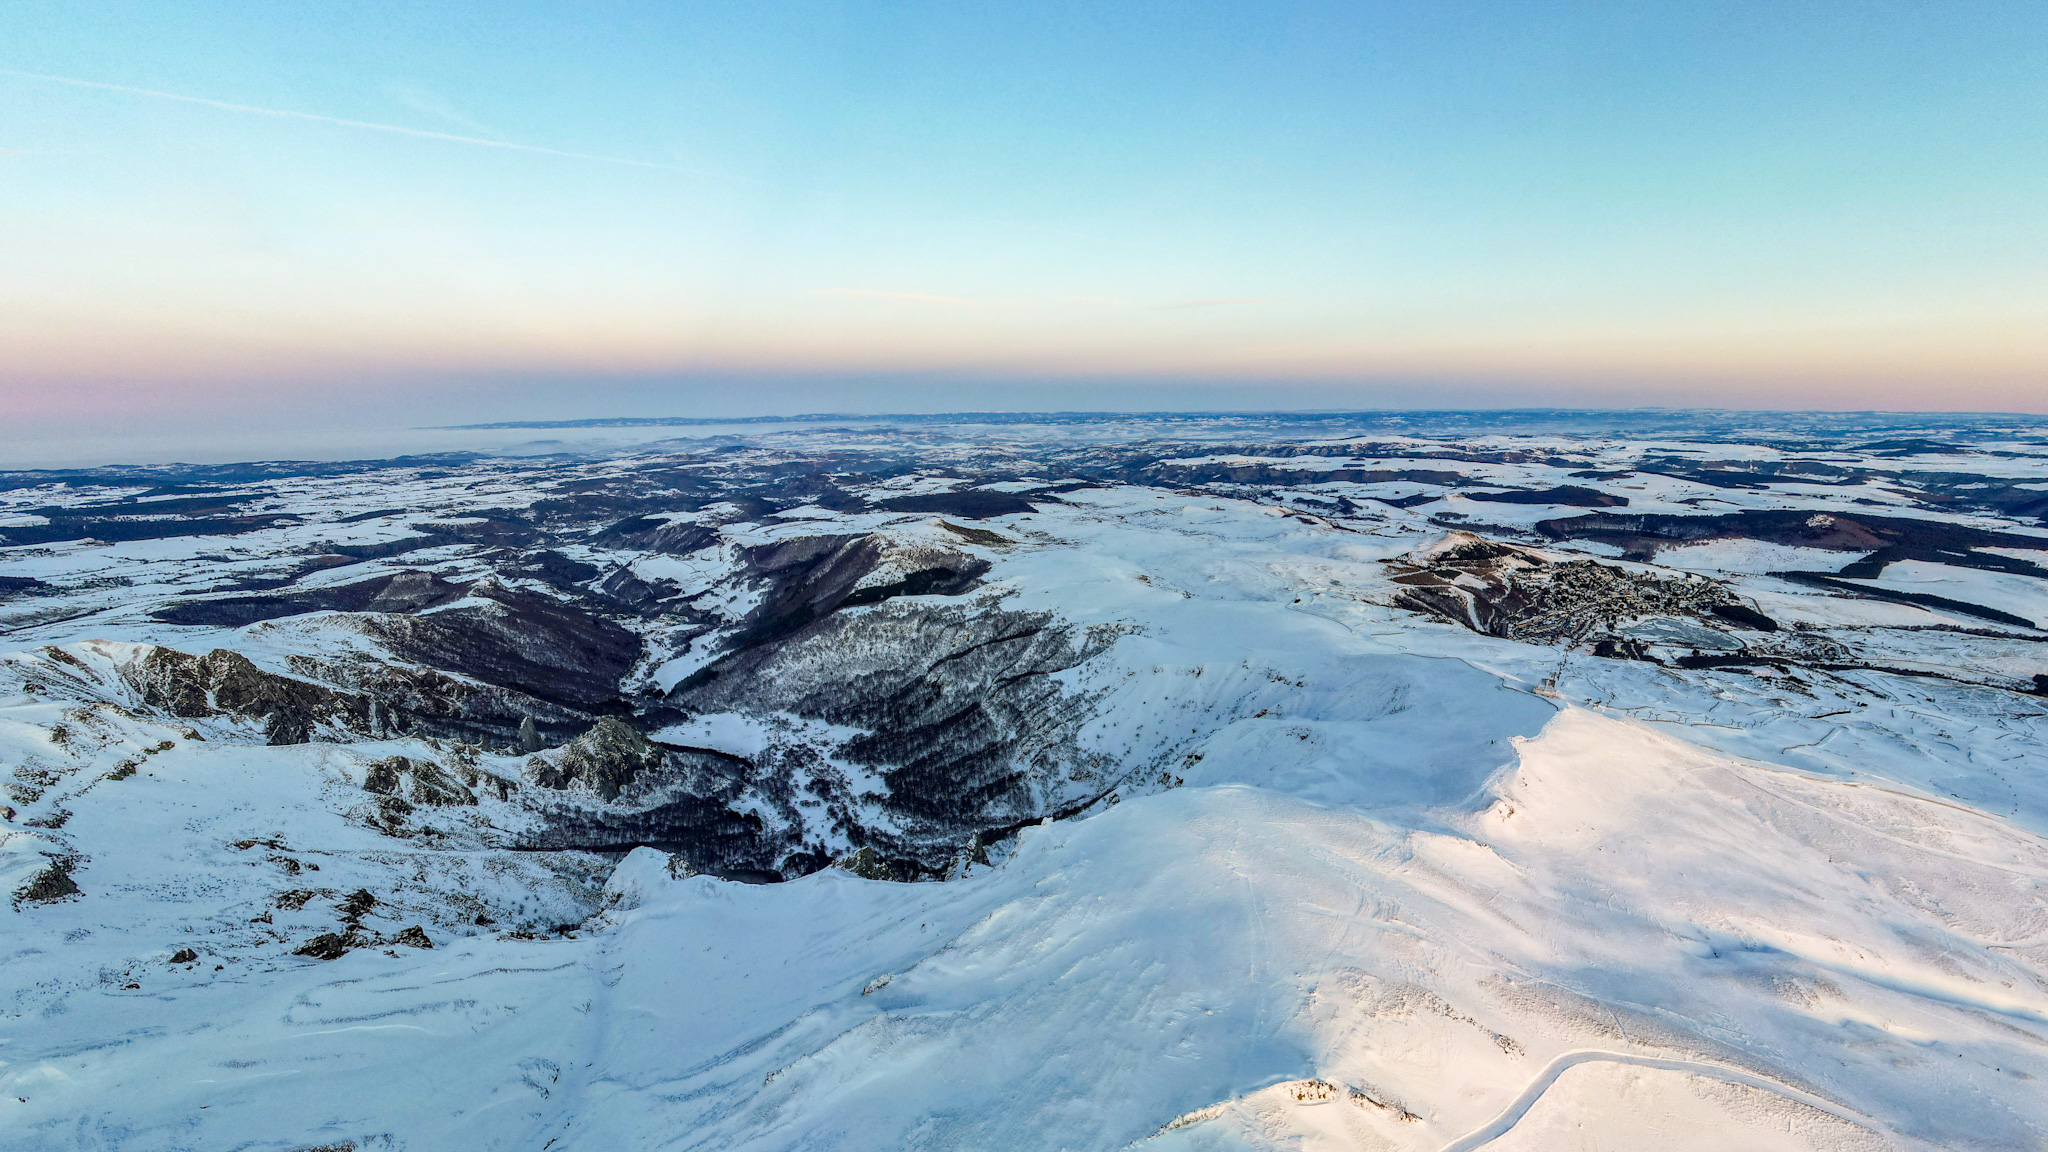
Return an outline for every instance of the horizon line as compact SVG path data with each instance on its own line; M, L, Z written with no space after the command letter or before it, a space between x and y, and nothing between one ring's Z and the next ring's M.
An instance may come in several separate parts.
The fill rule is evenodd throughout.
M918 422L985 420L1007 423L1099 421L1138 418L1199 419L1225 417L1282 416L1320 418L1456 415L1684 413L1772 417L1803 416L1834 418L1881 416L1922 416L1949 419L1984 417L2048 422L2048 415L2002 410L1830 409L1753 409L1706 406L1638 405L1630 406L1541 406L1430 408L1345 408L1170 410L1039 410L1023 409L904 413L813 412L784 415L559 418L455 425L413 426L415 431L468 431L624 427L649 427L900 420Z

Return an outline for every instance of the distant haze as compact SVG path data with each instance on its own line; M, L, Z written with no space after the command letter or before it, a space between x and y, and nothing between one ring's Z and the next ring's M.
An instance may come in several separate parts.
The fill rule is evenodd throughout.
M1075 1L1006 7L823 0L776 4L459 5L378 0L342 7L27 0L0 15L0 400L10 413L0 452L25 458L50 439L244 438L537 418L965 410L1700 404L1742 407L2048 411L2048 7L2037 2L1444 4L1383 2L1145 5Z

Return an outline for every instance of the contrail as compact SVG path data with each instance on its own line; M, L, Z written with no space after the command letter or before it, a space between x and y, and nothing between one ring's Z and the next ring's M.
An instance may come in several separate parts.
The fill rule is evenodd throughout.
M426 139L549 155L558 157L665 170L684 170L676 165L583 153L477 137L459 135L298 111L268 108L124 85L0 68L1 75L78 87L110 91L200 105L228 111L330 124Z

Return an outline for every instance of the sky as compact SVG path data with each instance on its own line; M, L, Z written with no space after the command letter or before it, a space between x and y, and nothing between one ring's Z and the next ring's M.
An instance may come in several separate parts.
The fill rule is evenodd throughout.
M1034 408L1123 409L1593 404L2048 411L2048 4L2025 2L1532 2L976 3L434 2L319 4L0 1L0 390L15 436L386 421Z

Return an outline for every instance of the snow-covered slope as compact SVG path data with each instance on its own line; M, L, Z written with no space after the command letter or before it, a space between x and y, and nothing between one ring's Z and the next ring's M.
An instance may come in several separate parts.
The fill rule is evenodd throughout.
M1019 449L1015 430L981 438L810 433L733 452L255 476L154 519L105 483L19 489L13 514L42 535L5 549L15 653L0 660L0 762L9 772L0 868L14 901L0 958L0 1148L527 1149L2014 1149L2048 1147L2048 781L2041 632L1988 617L2023 600L2039 525L2008 510L1939 511L1892 449L1526 437ZM1959 458L2023 480L2026 446L1949 444L1931 484L1969 493ZM1868 584L1919 592L1950 567L1933 600L1857 598ZM1772 487L1828 467L1833 489Z

